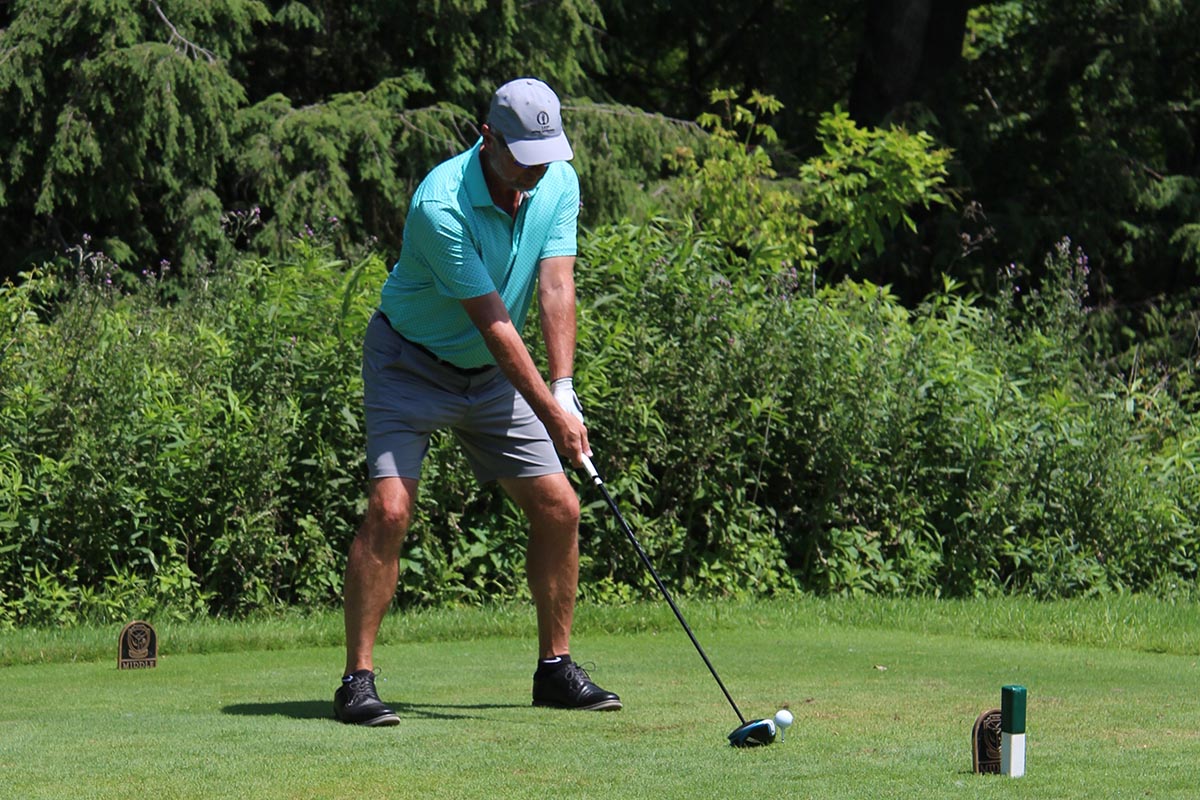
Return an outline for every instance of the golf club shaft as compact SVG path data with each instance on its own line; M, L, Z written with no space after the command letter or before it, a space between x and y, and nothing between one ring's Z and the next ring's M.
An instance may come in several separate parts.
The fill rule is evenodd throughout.
M746 724L745 718L719 676L716 670L694 634L631 528L624 518L587 454L582 456L584 469L603 496L665 599L720 688L742 724Z

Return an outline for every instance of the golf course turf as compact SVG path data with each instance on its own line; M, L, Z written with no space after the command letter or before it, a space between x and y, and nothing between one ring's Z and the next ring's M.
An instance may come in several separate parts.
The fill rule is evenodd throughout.
M787 706L797 718L782 742L746 751L729 747L725 737L739 722L668 610L654 603L616 609L581 606L573 650L598 683L619 693L626 708L613 714L531 709L532 612L520 607L392 615L376 655L380 695L402 716L399 727L358 729L331 720L331 700L341 665L337 615L247 623L162 624L159 667L146 670L116 670L116 625L111 628L111 652L98 661L103 629L76 632L89 648L69 655L70 631L42 634L51 648L38 657L35 631L0 633L6 702L0 713L0 797L25 798L374 798L672 798L721 797L884 798L1023 797L1038 798L1195 797L1200 745L1195 608L1129 601L1041 605L1026 601L826 601L804 598L747 604L683 603L689 620L746 717L766 717ZM980 711L999 706L1001 686L1012 682L1029 688L1027 776L1017 779L971 773L970 730ZM961 620L988 613L1026 617L1028 627L1007 638L985 621L965 626ZM1165 649L1155 636L1181 631ZM1130 623L1159 629L1121 632Z

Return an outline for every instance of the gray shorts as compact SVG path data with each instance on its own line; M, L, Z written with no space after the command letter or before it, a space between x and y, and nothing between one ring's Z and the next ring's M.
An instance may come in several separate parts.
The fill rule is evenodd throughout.
M445 363L400 336L378 311L369 322L363 345L363 374L368 466L370 478L399 477L418 479L433 431L449 428L460 442L477 479L484 483L495 479L534 477L563 472L562 464L542 422L497 366L467 373Z

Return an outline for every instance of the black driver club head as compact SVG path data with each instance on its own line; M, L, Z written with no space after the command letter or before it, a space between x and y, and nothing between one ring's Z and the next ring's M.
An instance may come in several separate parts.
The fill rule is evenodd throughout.
M749 747L769 745L776 740L776 725L772 719L760 719L747 722L730 733L728 737L731 745L735 747Z

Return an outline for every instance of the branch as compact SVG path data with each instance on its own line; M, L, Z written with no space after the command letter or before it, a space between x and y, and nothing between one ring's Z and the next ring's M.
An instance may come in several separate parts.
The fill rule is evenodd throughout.
M703 131L700 125L694 121L670 117L660 113L644 111L623 106L595 103L587 105L576 105L567 103L562 105L563 110L586 114L590 113L620 116L642 119L652 119L660 121L676 126Z
M400 122L409 130L434 142L445 146L451 151L471 140L463 135L463 131L459 124L460 118L452 111L434 106L434 107L406 110L398 115ZM433 134L414 123L411 119L426 114L436 116L443 113L449 117L449 125L460 138L457 142L447 137Z
M210 63L214 63L217 59L213 53L205 48L192 42L182 35L161 9L157 2L151 2L158 15L171 31L171 36L169 43L178 41L182 43L183 47L176 50L190 54L194 58L202 56Z

